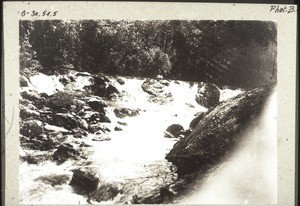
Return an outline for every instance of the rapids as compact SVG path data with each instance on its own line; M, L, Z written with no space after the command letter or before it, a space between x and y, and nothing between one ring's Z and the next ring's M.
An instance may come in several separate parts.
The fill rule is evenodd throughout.
M159 163L166 162L165 156L177 140L164 137L164 132L169 125L174 124L180 124L186 129L196 113L207 109L197 104L195 100L195 95L197 91L197 84L187 82L171 80L167 89L172 93L173 101L164 105L148 102L148 94L142 90L141 85L145 79L130 78L124 77L125 81L124 85L118 85L119 90L127 94L122 100L110 101L105 109L107 116L111 119L111 123L104 123L112 130L108 135L111 141L93 141L89 136L83 140L86 144L93 145L88 149L90 153L88 158L89 166L93 166L99 169L99 175L108 181L123 182L126 180L147 177L153 175L151 169L147 169L149 165L154 165ZM20 163L20 199L22 203L39 204L86 204L86 198L73 192L72 187L66 183L61 185L52 186L40 180L41 176L56 174L64 175L71 177L73 169L86 163L69 159L63 164L57 165L49 159L37 165L29 164L25 162ZM228 177L228 171L224 170L217 173L214 183L204 183L209 185L203 190L193 192L189 198L181 200L184 203L205 202L205 196L209 200L217 200L211 197L211 191L221 189L218 178L224 179ZM50 80L42 76L31 78L35 88L39 93L44 92L50 94L56 90L63 90L60 83L52 76ZM140 115L133 117L126 117L122 119L116 117L112 111L117 107L136 108L141 109ZM242 92L241 90L232 90L227 89L221 90L221 100L224 101ZM249 153L245 154L243 153L239 161L235 167L239 168L245 165L245 160L256 162L252 159L257 157ZM80 90L88 81L85 77L79 77L75 82L76 88ZM113 127L118 121L125 122L128 126L122 126L123 131L114 131ZM29 154L37 154L37 152L20 148L20 155ZM118 203L117 196L116 199L111 201L101 203ZM246 147L241 149L251 152L255 151ZM47 80L48 87L43 86L42 82ZM54 152L49 150L49 154L41 153L46 156ZM117 83L115 79L110 77L112 82ZM91 202L94 204L100 204L96 202ZM231 161L235 162L236 157ZM241 174L238 170L236 174ZM227 174L223 177L222 173ZM233 166L231 162L228 165ZM241 201L238 198L236 202ZM72 137L68 138L72 141Z

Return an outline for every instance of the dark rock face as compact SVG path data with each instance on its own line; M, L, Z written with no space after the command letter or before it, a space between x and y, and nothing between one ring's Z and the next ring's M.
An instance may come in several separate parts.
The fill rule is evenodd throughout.
M105 91L105 96L108 98L110 98L112 94L120 94L119 90L114 86L110 84L110 86L109 84Z
M28 83L26 79L22 74L20 77L20 87L27 87L28 85Z
M167 128L165 133L165 137L172 138L172 137L174 138L178 137L181 133L182 131L183 133L184 129L180 124L173 124L171 125Z
M72 145L67 143L60 145L57 150L53 153L53 160L57 161L60 164L64 162L69 158L71 157L75 159L80 159L79 154L80 156L80 153L74 149Z
M113 183L102 183L96 191L91 194L92 197L91 198L99 202L104 201L112 200L115 197L120 193L121 195L123 192L123 191L117 184Z
M190 129L194 129L198 123L205 115L205 113L204 112L200 112L200 113L196 115L196 116L190 123L189 127Z
M104 101L101 101L103 100L93 98L93 99L88 100L87 104L94 110L101 113L105 114L104 107L106 107L107 106Z
M89 194L95 190L96 190L97 187L99 182L99 178L96 176L96 172L90 168L81 168L74 171L73 170L73 175L71 180L69 184L74 188L77 193L82 194Z
M21 146L25 148L34 150L47 151L55 148L56 147L56 143L53 140L49 139L42 140L38 139L31 139L25 138L20 140Z
M109 79L103 74L99 74L97 75L93 75L94 80L94 84L92 85L91 86L92 90L94 91L96 95L101 97L104 96L105 96L105 90L109 81Z
M30 120L28 121L27 121L23 123L21 123L20 130L20 134L21 134L28 137L36 137L43 133L43 128L40 123L34 120Z
M73 115L65 113L58 113L53 116L53 124L55 124L57 126L63 127L70 130L70 129L74 129L75 128L78 126L78 123L76 119Z
M33 91L28 90L30 91L25 91L21 92L21 96L25 99L29 100L30 101L36 101L41 99L41 97L37 92Z
M69 175L64 175L50 174L52 175L41 176L34 180L41 181L46 184L50 184L53 187L57 185L59 185L66 184L69 180L70 179Z
M120 108L116 108L115 107L114 112L116 116L116 117L123 118L127 117L127 116L131 117L133 116L137 116L139 114L140 110L138 109L121 108Z
M122 131L123 129L121 127L117 126L113 129L116 131Z
M112 123L111 122L111 121L106 115L102 114L100 114L100 122Z
M271 88L267 87L250 90L237 96L229 101L221 103L214 108L203 118L199 121L197 125L191 133L191 134L176 143L173 148L166 157L166 159L174 164L177 168L177 172L179 176L191 173L205 169L205 170L218 162L225 155L230 152L230 150L237 142L239 137L238 133L253 119L259 114L263 106L267 96L271 93Z
M219 103L220 96L220 92L218 88L212 84L208 83L200 83L198 87L198 91L195 98L196 102L202 106L206 107L207 108L212 107Z

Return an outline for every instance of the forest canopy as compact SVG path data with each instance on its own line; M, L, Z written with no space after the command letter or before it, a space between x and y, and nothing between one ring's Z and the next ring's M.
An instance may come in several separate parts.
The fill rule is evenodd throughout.
M165 78L192 81L212 82L218 85L228 85L240 87L254 87L276 83L277 75L276 57L277 45L277 31L275 22L257 21L202 21L170 20L165 21L157 20L149 20L145 21L137 20L47 20L26 21L20 21L20 71L30 67L45 73L49 73L61 70L72 69L94 73L100 72L111 75L154 77L161 75Z

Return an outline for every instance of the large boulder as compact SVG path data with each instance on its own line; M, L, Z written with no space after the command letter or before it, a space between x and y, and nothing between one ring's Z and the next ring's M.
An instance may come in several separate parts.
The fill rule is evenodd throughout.
M209 83L199 83L198 87L198 91L195 98L196 102L202 106L208 108L216 106L219 102L220 96L220 92L218 88L214 85Z
M66 143L61 145L60 145L57 150L53 153L53 160L57 161L58 164L60 164L64 162L69 158L71 157L77 160L80 159L80 153L76 150L75 150L71 144Z
M97 173L94 169L85 167L86 168L80 168L73 171L73 175L71 180L69 184L73 187L76 192L80 194L84 194L86 195L91 193L95 191L97 188L99 182L99 178L97 177Z
M271 88L267 87L250 90L231 99L230 101L222 102L205 115L202 119L200 119L197 125L191 134L177 142L171 151L167 154L166 159L177 167L177 172L179 176L199 171L206 171L220 161L227 154L229 154L232 149L242 135L238 135L247 125L249 123L261 112L267 96L270 94Z

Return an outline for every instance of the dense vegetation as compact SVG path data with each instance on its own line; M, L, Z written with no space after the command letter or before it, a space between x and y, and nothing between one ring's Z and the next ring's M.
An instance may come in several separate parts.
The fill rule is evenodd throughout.
M114 75L139 76L155 77L159 74L167 78L194 81L212 82L219 85L229 85L241 87L255 87L275 83L277 70L276 64L277 31L274 22L246 21L192 21L172 20L166 21L154 20L150 21L110 20L70 20L66 21L54 20L50 21L46 20L28 21L20 21L20 63L21 71L30 66L48 73L62 69L72 68L79 71L86 71L94 73L101 72Z

